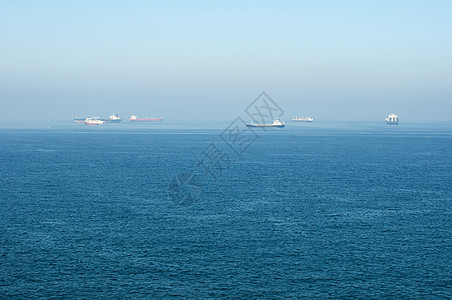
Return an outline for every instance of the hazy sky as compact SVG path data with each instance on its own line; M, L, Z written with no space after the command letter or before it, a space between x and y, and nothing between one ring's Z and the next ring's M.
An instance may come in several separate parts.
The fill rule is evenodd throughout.
M69 120L78 115L107 115L115 111L126 119L132 114L164 117L168 120L181 119L233 119L262 91L266 91L285 111L285 118L311 114L319 120L380 120L393 111L398 113L402 120L417 121L437 119L452 121L452 0L324 1L112 1L62 1L2 0L0 4L0 116L2 120Z

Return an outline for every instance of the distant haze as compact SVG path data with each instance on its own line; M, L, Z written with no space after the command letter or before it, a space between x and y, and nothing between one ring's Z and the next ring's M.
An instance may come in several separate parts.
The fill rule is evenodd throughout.
M44 1L1 1L0 9L0 121L15 121L70 120L76 116L106 116L114 112L127 119L132 114L176 120L213 119L230 120L240 113L263 90L284 109L286 118L309 115L319 120L382 120L391 112L399 114L402 121L452 120L452 1L392 1L105 1Z

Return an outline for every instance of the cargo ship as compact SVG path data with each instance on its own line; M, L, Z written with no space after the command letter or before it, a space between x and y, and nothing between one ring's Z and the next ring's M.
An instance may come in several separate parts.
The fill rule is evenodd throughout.
M75 117L74 120L75 123L83 123L88 119L97 119L104 122L109 123L117 123L121 122L121 118L117 115L119 114L112 114L106 118L94 117L87 117L83 118Z
M129 120L129 122L162 122L163 120L163 118L147 118L149 117L143 118L138 118L138 116L134 115L132 115Z
M121 118L117 115L119 114L113 114L109 116L107 117L109 118L100 118L101 121L109 123L117 123L121 122Z
M273 120L275 121L271 124L261 123L254 123L252 122L248 124L245 125L248 127L254 127L269 128L267 127L281 128L285 127L285 123L278 118L279 119Z
M101 125L105 122L97 118L86 118L84 122L85 125Z
M390 114L385 120L386 124L389 125L398 125L399 121L399 117L393 113L394 114Z
M293 122L312 122L315 120L311 117L295 117L297 118L293 118L292 121Z

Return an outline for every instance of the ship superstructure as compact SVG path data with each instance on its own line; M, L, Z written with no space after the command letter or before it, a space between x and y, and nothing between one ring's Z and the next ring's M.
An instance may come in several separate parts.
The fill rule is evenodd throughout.
M86 118L84 122L85 125L101 125L105 122L103 121L98 118Z
M398 125L399 121L399 117L393 113L389 115L385 120L386 124L389 125Z

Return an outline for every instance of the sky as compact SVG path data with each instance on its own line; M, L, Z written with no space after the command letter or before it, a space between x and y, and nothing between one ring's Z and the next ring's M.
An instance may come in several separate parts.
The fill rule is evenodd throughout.
M2 0L0 6L0 121L65 121L77 116L105 116L118 112L123 119L131 115L163 117L168 120L231 120L241 113L263 90L285 110L284 118L311 115L318 120L378 121L395 111L403 121L418 122L436 120L452 122L452 0L420 1L415 0L347 1L246 1L139 1L90 0L64 1Z

